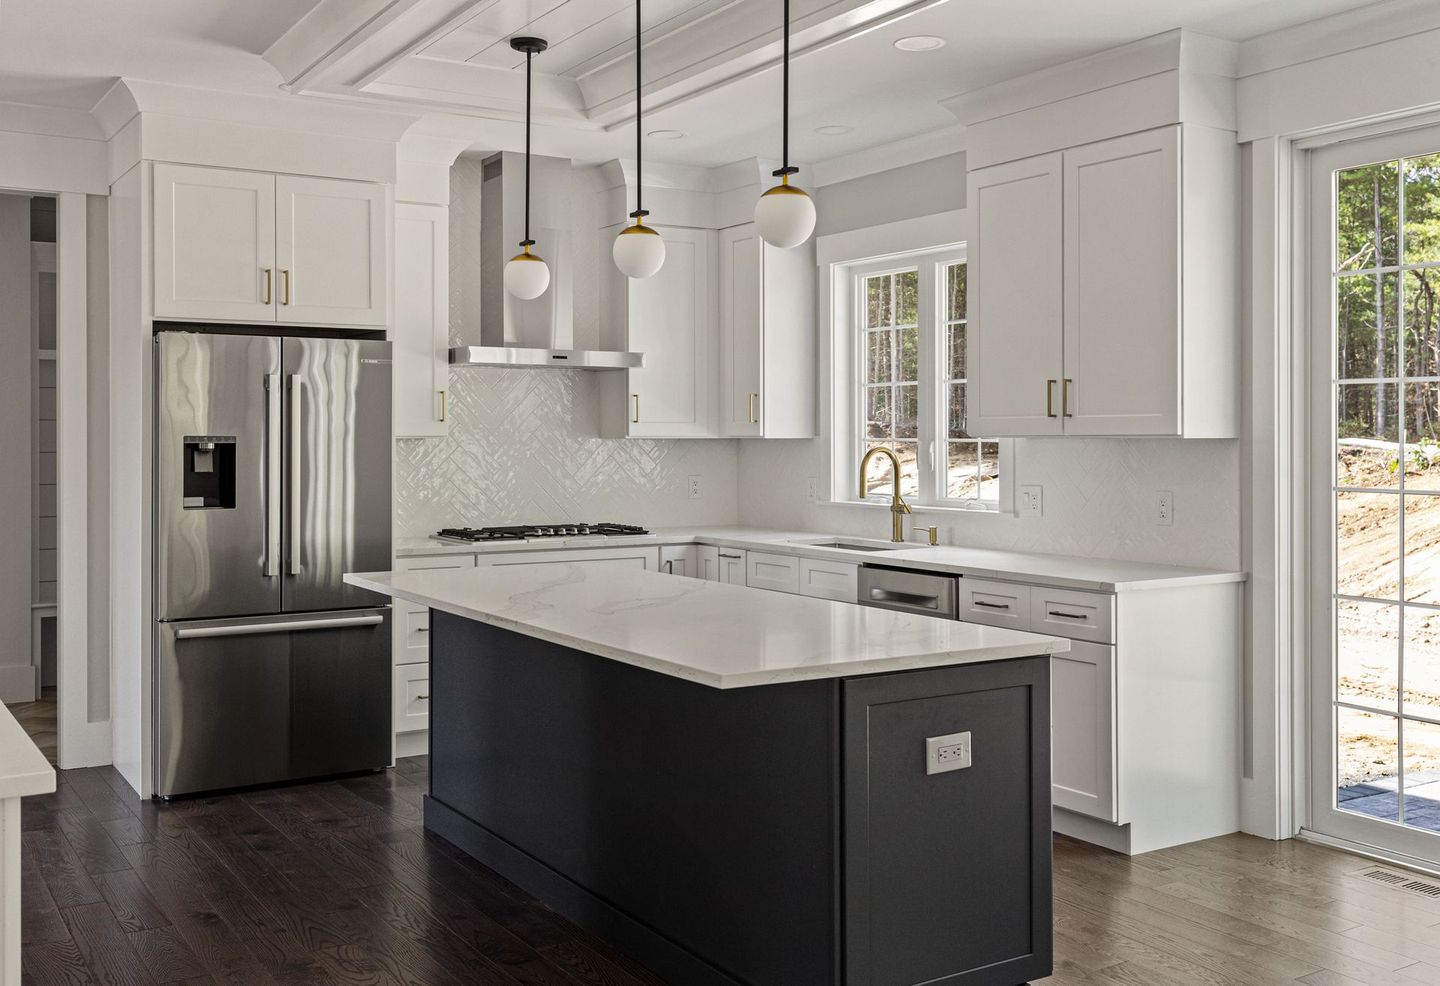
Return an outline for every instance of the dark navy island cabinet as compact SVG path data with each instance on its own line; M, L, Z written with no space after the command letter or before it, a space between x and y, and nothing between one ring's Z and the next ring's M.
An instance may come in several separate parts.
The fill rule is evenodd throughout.
M679 986L1015 986L1051 972L1051 896L1048 657L1041 656L911 671L720 689L643 669L434 610L431 625L431 781L426 826ZM970 766L927 774L926 739L968 731Z

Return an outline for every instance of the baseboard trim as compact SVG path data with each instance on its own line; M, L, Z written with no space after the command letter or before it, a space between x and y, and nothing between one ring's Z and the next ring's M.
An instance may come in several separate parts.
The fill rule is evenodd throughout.
M499 873L581 927L640 962L665 981L697 986L744 986L740 982L699 957L432 796L424 797L424 828L449 841L475 859Z
M1132 855L1130 825L1118 825L1075 813L1055 806L1052 810L1052 828L1054 832L1111 850L1124 855Z
M428 730L395 734L394 755L396 759L427 755L429 751L429 734Z

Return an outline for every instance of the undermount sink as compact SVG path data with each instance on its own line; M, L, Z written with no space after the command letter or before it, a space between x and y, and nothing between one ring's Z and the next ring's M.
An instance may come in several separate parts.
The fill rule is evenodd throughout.
M901 550L920 546L907 543L900 543L829 538L816 540L802 539L791 540L791 543L800 544L815 547L823 547L866 552Z

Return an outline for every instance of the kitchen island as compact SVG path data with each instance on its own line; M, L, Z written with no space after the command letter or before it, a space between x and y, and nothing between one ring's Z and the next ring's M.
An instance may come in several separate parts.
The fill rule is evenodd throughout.
M1049 655L1068 649L1064 639L601 565L554 564L524 568L349 575L347 582L431 608L430 784L425 825L674 983L779 986L951 983L1012 985L1049 974L1051 963L1049 721Z

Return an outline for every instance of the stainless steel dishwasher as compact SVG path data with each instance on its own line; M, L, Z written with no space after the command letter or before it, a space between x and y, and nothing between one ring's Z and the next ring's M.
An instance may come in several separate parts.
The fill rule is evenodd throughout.
M958 576L927 573L876 566L862 565L859 570L857 584L857 601L860 605L952 619L956 618L958 610Z

